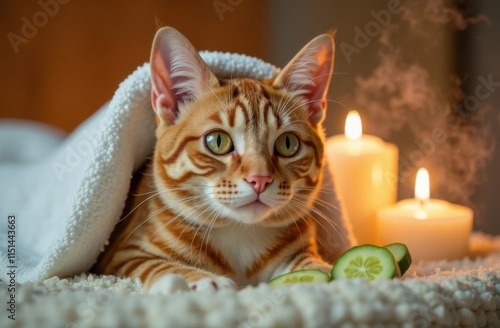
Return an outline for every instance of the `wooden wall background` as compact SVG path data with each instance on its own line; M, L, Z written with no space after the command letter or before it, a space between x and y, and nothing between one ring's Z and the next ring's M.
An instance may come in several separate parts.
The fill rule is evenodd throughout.
M212 1L198 1L190 0L178 1L162 0L136 1L58 0L67 4L60 4L55 0L39 0L43 3L50 4L55 12L54 2L59 5L58 12L43 24L44 10L38 1L20 1L6 0L0 2L0 118L17 118L34 120L55 126L67 132L71 131L111 98L119 83L138 66L148 60L152 40L156 30L156 19L175 27L188 37L197 49L218 50L244 53L264 58L267 54L264 38L264 1L232 1L220 0L228 6L221 19ZM9 38L9 32L23 37L24 18L33 23L35 16L41 26L32 38L26 38L27 42L19 44L17 53Z
M362 27L373 19L370 11L386 8L388 0L359 0L355 3L337 0L269 0L151 0L145 1L121 0L34 0L28 1L0 0L0 118L14 118L34 120L57 127L66 132L70 132L111 98L119 83L137 67L148 60L151 43L156 29L156 19L175 27L187 36L198 49L218 50L244 53L262 58L281 67L311 38L333 27L337 28L337 45L342 42L353 43L354 27ZM470 81L471 86L464 85L465 94L473 94L477 76L492 74L494 82L500 79L498 31L500 24L500 3L495 0L466 1L476 14L486 14L489 24L473 24L469 29L471 34L464 46L468 53L443 45L442 52L429 54L426 64L430 74L443 83L448 83L450 69L456 70L455 59L462 67L461 76ZM498 195L500 191L500 152L496 151L485 172L485 180L477 188L473 200L479 210L474 227L492 234L500 234ZM372 42L350 65L337 49L335 70L338 74L333 76L329 97L340 100L352 91L356 77L369 74L377 63L378 47ZM26 38L27 44L19 44L17 53L9 40L9 32L23 37L22 30L26 20L33 22L33 16L44 12L40 3L49 4L61 2L57 13L38 29L36 35ZM347 108L337 104L330 104L325 126L328 135L341 133ZM500 92L496 91L488 100L496 116L491 122L496 140L500 140ZM396 140L402 149L414 149L413 138L398 134ZM226 5L222 20L213 4ZM400 198L405 196L401 192L405 187L409 191L413 186L408 183L400 186ZM364 122L365 127L370 131L370 122ZM409 42L408 47L423 46ZM410 4L418 7L419 1ZM446 199L448 195L436 195Z

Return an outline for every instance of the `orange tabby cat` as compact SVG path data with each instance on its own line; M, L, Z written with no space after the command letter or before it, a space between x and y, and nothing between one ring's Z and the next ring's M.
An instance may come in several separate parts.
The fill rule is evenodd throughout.
M160 293L182 276L192 290L213 290L269 281L272 277L299 269L314 268L329 272L331 267L318 256L314 221L309 214L309 209L318 194L322 171L324 133L321 126L326 106L326 95L333 67L334 45L332 37L326 34L318 36L306 45L279 74L270 80L260 81L244 78L221 80L213 74L186 38L173 28L162 28L156 33L151 56L152 100L158 123L156 132L157 142L152 163L141 177L137 187L131 191L132 211L116 229L108 247L96 266L98 273L140 278L147 290Z

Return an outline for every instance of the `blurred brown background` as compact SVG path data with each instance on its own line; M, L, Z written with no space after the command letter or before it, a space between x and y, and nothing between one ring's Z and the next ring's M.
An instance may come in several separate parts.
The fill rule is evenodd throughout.
M177 1L167 0L133 1L61 0L15 1L9 0L0 2L0 33L4 36L0 50L0 82L2 89L0 100L0 116L35 120L55 126L69 132L111 98L119 83L138 66L149 59L150 46L159 23L177 28L200 50L214 50L243 53L261 58L278 66L284 66L304 44L318 34L337 28L337 53L335 67L337 74L332 81L331 93L334 98L351 90L356 76L370 71L376 63L376 47L372 41L367 49L353 55L349 63L339 50L338 45L342 40L352 44L356 33L352 27L362 27L373 18L369 11L373 9L385 9L386 1L361 1L355 6L340 1L318 0L314 2L295 0L288 1L238 0ZM440 47L430 61L435 78L442 79L455 63L447 57L452 41ZM348 109L344 106L337 106L339 110L331 110L329 116L343 119ZM342 127L341 123L335 127L328 125L327 130L332 133Z
M343 42L353 44L356 27L362 27L374 20L372 12L387 9L391 0L360 0L355 2L322 0L311 1L291 0L229 0L185 1L158 0L140 1L54 0L26 1L2 0L0 4L0 32L2 36L0 50L0 118L13 118L34 120L48 124L69 133L111 98L119 83L137 67L148 60L151 43L159 22L177 28L200 50L215 50L243 53L261 58L281 67L311 38L333 28L337 28L337 51L334 74L329 95L331 99L342 100L343 104L330 103L325 127L328 135L343 133L344 119L350 105L349 98L359 76L367 76L378 63L379 44L374 41L349 58L338 47ZM424 54L420 59L437 85L449 83L450 74L455 73L464 79L464 94L473 93L477 76L493 74L493 80L500 81L498 33L500 18L500 4L492 0L474 1L441 1L445 3L456 3L465 11L488 15L489 23L473 26L464 33L455 33L442 29L444 42L434 45L431 52L421 52L433 42L402 37L400 46L410 53ZM500 233L499 215L500 205L497 200L500 194L500 157L496 151L484 172L485 178L477 188L473 200L480 214L476 219L476 228L491 233ZM500 116L498 112L500 92L495 92L488 101L498 115L492 127L495 138L500 139ZM402 149L406 146L414 147L412 137L403 131L387 138ZM422 2L396 1L399 5L423 6ZM376 131L375 127L365 120L366 131ZM399 21L401 15L393 15L392 22ZM368 109L360 108L362 119ZM400 192L400 198L409 196ZM399 187L404 191L409 185Z
M69 132L90 115L112 96L119 83L138 66L149 60L149 52L156 29L156 20L177 28L188 37L198 49L213 49L245 53L264 58L266 53L264 37L265 24L260 23L264 18L264 1L243 1L236 10L225 12L222 23L211 1L173 1L157 0L141 2L135 1L89 1L73 0L61 5L55 0L41 0L53 8L55 2L59 7L58 11L24 43L20 43L16 52L7 36L10 31L23 37L23 17L34 23L33 17L44 9L38 1L1 1L0 6L0 33L3 37L0 53L0 81L2 89L0 100L0 116L37 120L60 128Z

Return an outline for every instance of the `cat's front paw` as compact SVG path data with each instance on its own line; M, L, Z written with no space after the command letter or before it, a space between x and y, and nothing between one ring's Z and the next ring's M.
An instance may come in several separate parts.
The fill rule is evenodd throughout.
M330 265L324 262L312 261L304 265L300 265L294 268L292 271L304 270L309 269L313 269L321 271L325 273L330 274L332 269L332 265Z
M172 294L178 292L189 291L190 289L185 279L179 275L173 274L169 274L164 276L163 276L156 280L148 289L148 293L153 294Z
M319 270L325 273L330 274L332 269L332 265L324 264L318 264L317 266L313 266L314 269Z
M236 284L231 279L221 276L216 277L205 277L195 281L189 282L188 283L189 288L194 291L205 291L228 290L237 290Z

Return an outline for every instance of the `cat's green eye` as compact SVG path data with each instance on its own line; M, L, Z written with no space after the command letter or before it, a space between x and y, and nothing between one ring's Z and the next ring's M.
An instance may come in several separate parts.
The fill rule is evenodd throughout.
M286 157L290 157L296 154L299 149L299 147L300 143L298 138L293 134L288 132L282 134L276 139L275 144L275 151L281 156Z
M222 131L214 131L209 133L205 137L205 143L208 149L213 153L219 155L223 155L228 153L234 150L233 143L230 137L226 132Z

